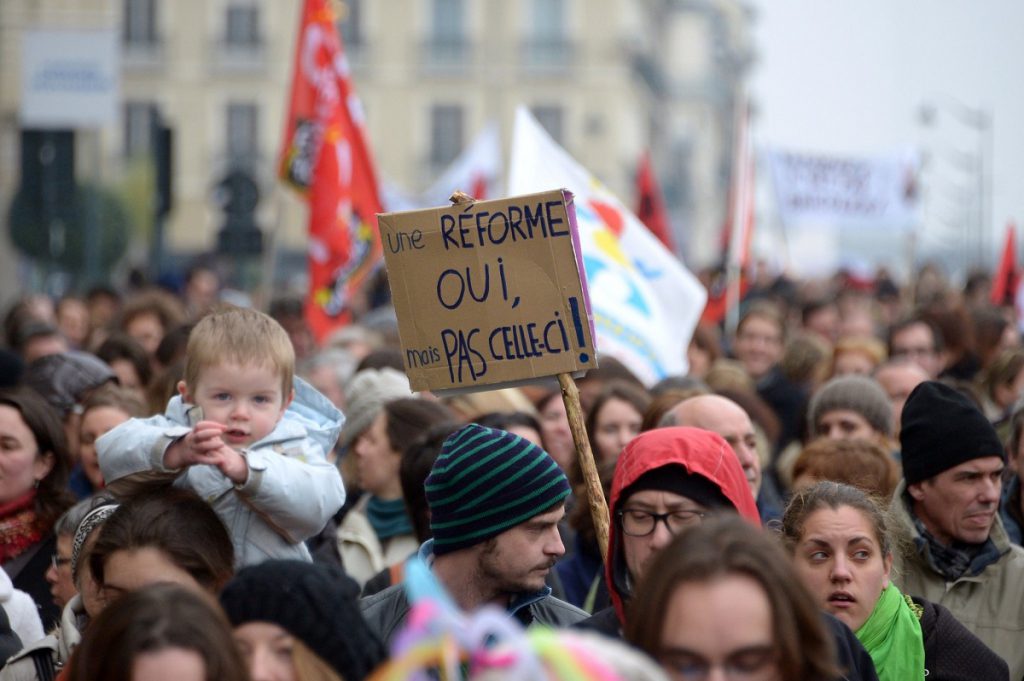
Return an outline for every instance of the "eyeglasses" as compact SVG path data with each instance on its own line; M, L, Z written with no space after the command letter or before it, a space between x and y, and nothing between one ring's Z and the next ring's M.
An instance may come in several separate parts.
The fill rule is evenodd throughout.
M63 566L71 564L71 559L69 558L62 557L55 553L51 557L51 565L55 570L59 570Z
M659 656L659 660L670 676L681 681L703 681L709 678L712 669L720 668L728 681L755 681L770 677L777 660L776 650L772 645L750 647L731 652L722 662L713 662L696 653L676 650L665 652Z
M623 532L629 536L642 537L653 533L659 521L664 523L668 531L674 535L687 528L701 523L703 519L713 514L708 512L688 509L682 509L660 514L650 512L637 509L622 509L617 512Z
M893 358L927 357L929 357L935 354L935 349L931 347L904 347L902 348L894 347L891 354Z

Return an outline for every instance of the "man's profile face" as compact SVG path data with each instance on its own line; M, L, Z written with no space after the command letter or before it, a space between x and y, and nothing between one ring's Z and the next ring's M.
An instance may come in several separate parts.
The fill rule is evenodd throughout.
M752 494L756 500L762 480L761 462L757 447L757 437L752 421L742 407L730 400L716 395L703 395L687 399L674 409L679 425L699 428L717 433L729 444L739 461Z
M482 544L478 565L479 577L497 591L505 593L527 593L537 591L544 587L548 572L565 552L558 529L558 524L564 515L564 503L559 505L505 531Z
M914 513L937 540L948 546L954 541L972 544L981 544L987 540L999 509L1002 473L1005 465L999 456L990 456L971 460L943 472L928 480L910 485L907 489L913 500Z

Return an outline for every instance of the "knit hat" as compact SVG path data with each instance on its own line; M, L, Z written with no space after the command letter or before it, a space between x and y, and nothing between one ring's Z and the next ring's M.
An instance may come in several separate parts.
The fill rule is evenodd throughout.
M440 555L469 547L482 542L551 508L566 498L570 491L568 480L557 464L543 449L523 438L505 431L469 423L448 437L425 483L425 491L430 513L430 525L433 536L433 554Z
M347 448L363 432L370 427L384 405L392 400L412 396L408 379L403 373L388 367L378 369L366 369L357 373L345 386L346 405L345 412L346 419L339 436L339 445Z
M900 438L903 473L907 485L924 481L958 465L977 458L997 456L1005 460L1004 448L994 428L975 405L959 391L940 382L926 381L917 386L908 397L902 412Z
M384 648L363 619L358 605L359 585L341 569L331 564L314 564L292 560L272 560L241 569L226 586L220 596L221 605L234 628L250 622L266 622L278 625L299 640L345 679L359 681L369 674L387 656Z
M735 509L734 504L726 498L718 486L702 475L691 473L683 466L678 464L670 464L647 471L621 492L617 506L621 509L629 497L637 492L649 490L665 491L686 497L707 508L722 508Z
M50 405L57 409L62 419L66 417L84 396L88 392L110 381L118 382L116 375L109 365L90 353L78 351L70 351L62 353L43 356L32 362L25 371L23 382L45 398Z
M813 396L808 407L808 422L811 428L815 428L820 418L830 411L845 410L853 411L864 417L874 430L888 436L893 435L893 425L892 406L888 397L877 381L868 377L857 375L847 375L834 378L825 383Z

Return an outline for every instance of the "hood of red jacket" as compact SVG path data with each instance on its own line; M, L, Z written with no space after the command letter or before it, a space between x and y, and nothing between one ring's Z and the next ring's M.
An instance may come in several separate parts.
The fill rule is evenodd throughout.
M621 530L616 515L620 505L622 492L648 471L670 465L680 465L691 474L701 475L716 485L726 499L730 501L740 515L760 527L761 523L757 507L738 459L729 444L718 434L702 429L687 427L669 427L647 431L634 438L624 449L617 461L612 484L609 508L610 516L608 553L605 563L607 586L620 623L625 622L624 601L629 598L627 569L622 546Z

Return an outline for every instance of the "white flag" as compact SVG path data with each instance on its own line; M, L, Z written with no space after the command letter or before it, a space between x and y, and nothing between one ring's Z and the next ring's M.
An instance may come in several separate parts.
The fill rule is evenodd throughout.
M706 290L699 282L615 196L553 140L524 107L519 107L516 116L509 176L509 195L517 195L565 187L574 194L581 246L599 352L619 359L648 386L667 376L686 374L687 369L686 350L707 298Z

